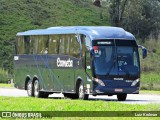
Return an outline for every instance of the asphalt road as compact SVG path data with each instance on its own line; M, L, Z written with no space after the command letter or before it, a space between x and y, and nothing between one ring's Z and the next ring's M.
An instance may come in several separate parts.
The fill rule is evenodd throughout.
M155 103L159 103L160 105L160 95L146 94L129 94L127 97L126 101L120 103L131 104L142 104ZM0 96L6 96L21 97L27 97L27 92L25 90L21 90L13 88L0 88ZM117 97L115 95L113 96L97 96L95 97L91 95L89 97L90 100L101 100L109 102L112 101L117 101ZM52 100L55 96L55 98L59 97L57 98L62 98L64 97L63 94L53 94L49 96Z

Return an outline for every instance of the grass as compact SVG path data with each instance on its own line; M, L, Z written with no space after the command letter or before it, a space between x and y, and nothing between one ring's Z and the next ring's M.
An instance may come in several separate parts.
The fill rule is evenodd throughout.
M147 48L148 52L147 58L143 59L141 57L141 72L142 70L141 77L141 89L144 90L160 90L160 71L159 73L160 69L160 52L159 45L160 47L160 42L159 40L155 40L149 39L151 40L146 40L145 43L142 44ZM140 49L140 54L143 54L141 52L141 51ZM139 55L141 56L143 55L141 55Z
M160 50L159 48L160 44L160 40L156 40L148 39L150 40L145 40L145 43L138 43L143 45L147 48L148 54L147 52L147 57L144 59L141 58L141 71L148 73L157 73L155 72L159 73L160 69L160 56L159 58L160 54ZM140 56L142 56L142 53L140 49L139 48Z
M0 83L0 88L12 88L15 87L11 84Z
M159 111L160 109L160 104L153 104L143 105L135 104L137 105L124 104L117 102L109 102L97 100L91 100L87 101L81 100L60 99L42 99L26 97L0 97L0 102L1 108L0 106L0 111Z
M8 79L8 71L4 70L5 69L0 68L0 82L7 83L7 79L8 81L7 77Z
M141 105L137 104L135 105L125 104L117 102L109 102L97 100L92 100L88 101L80 100L60 99L41 99L37 98L21 97L0 97L0 102L1 108L0 106L0 111L21 111L19 112L28 111L37 111L44 113L41 111L53 111L52 114L55 114L55 112L61 111L65 114L64 110L70 112L66 114L74 114L77 110L77 112L81 111L82 112L78 114L87 114L94 115L99 111L106 111L106 114L109 114L109 111L118 111L114 113L116 113L116 116L120 116L125 114L128 111L134 111L132 112L141 111L160 111L160 104L153 104ZM77 119L79 120L84 119L94 119L92 120L97 119L97 117L68 117L70 118L62 117L63 118L58 117L54 117L54 119L70 119L68 120ZM125 117L120 117L120 118L121 118L126 119L143 119L145 120L150 118L151 119L152 117L147 118L141 117L129 117L123 118ZM107 118L109 117L98 117L98 119L104 120L109 119L119 119L119 118L119 117L113 117ZM124 111L124 113L120 113L119 111ZM90 113L92 110L94 112ZM91 111L89 112L86 111ZM48 112L47 115L49 114Z
M156 73L155 71L155 73L151 72L147 73L142 73L141 76L141 89L144 90L160 90L160 73Z
M153 94L160 95L160 91L158 91L150 90L152 91L148 90L140 90L140 94Z

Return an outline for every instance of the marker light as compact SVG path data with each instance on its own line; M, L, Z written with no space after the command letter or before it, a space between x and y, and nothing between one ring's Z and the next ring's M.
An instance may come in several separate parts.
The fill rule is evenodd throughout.
M101 80L97 78L94 78L94 81L98 83L99 85L104 86L105 86L104 82Z
M94 50L98 50L98 46L93 46L93 48Z
M94 53L98 53L98 46L93 46L94 52Z

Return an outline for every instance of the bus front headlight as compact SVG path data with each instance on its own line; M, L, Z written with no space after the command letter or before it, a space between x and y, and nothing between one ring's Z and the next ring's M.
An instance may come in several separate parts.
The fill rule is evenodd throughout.
M94 78L94 81L98 83L99 85L104 86L105 86L104 82L101 80L97 78Z
M131 86L135 86L140 80L139 78L135 80L134 80L131 85Z

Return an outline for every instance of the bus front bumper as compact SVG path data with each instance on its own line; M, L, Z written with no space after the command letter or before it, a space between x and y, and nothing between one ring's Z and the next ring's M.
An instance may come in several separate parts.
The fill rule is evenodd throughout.
M93 91L93 93L91 94L96 95L114 95L126 93L127 94L139 94L139 87L119 87L115 88L103 86L97 86Z

